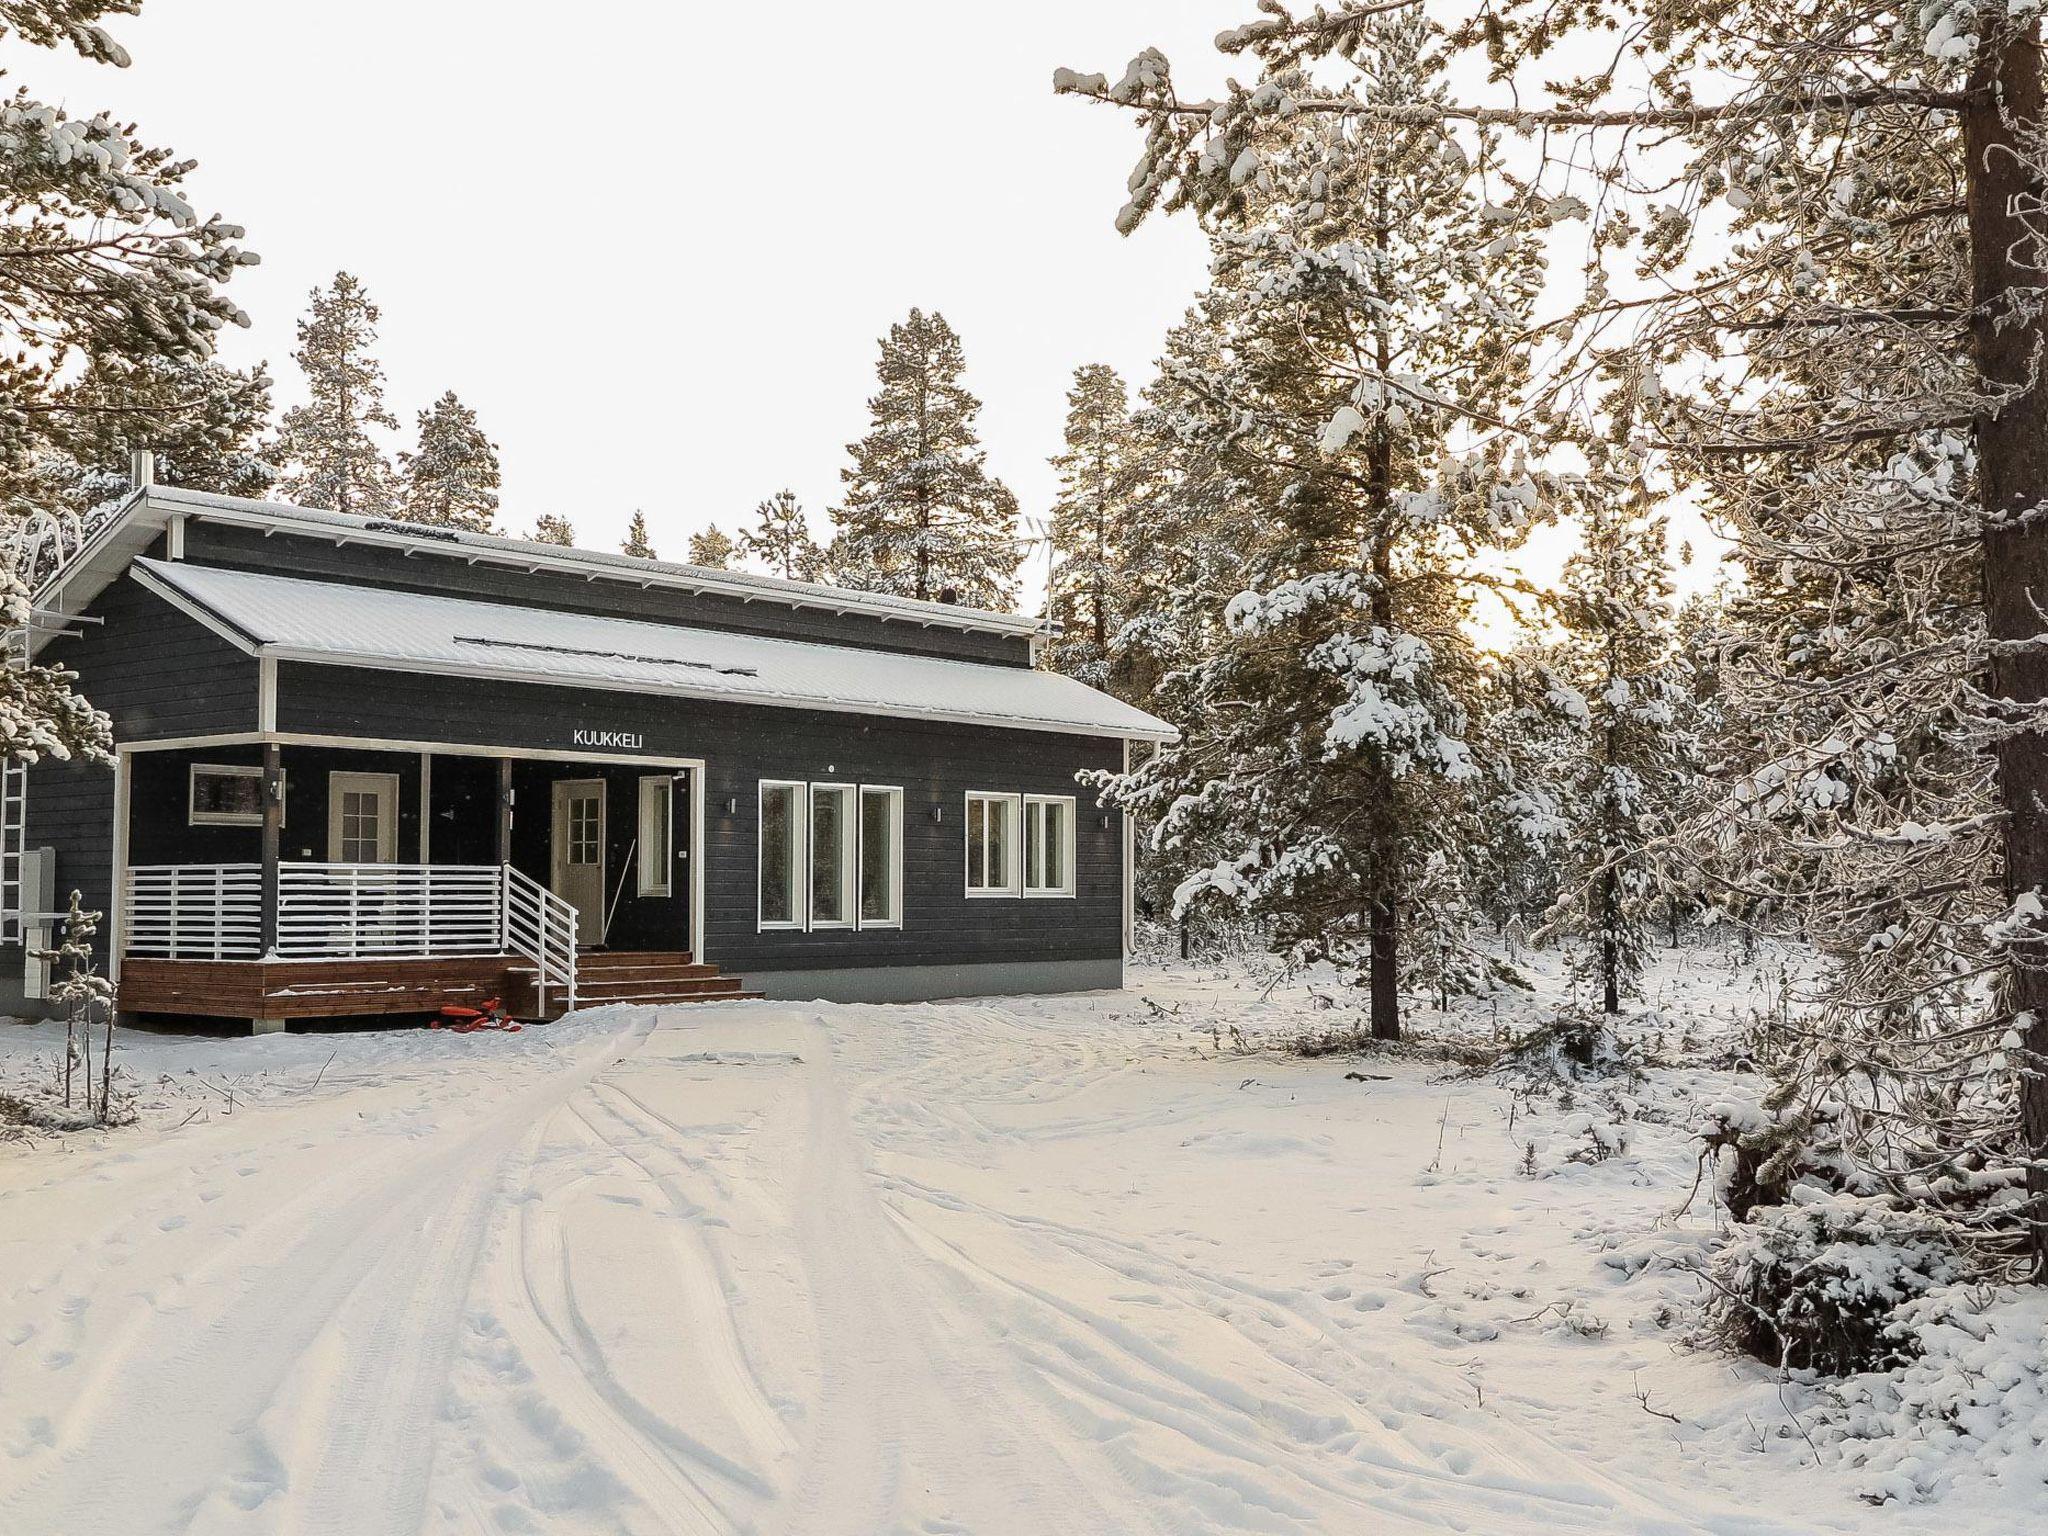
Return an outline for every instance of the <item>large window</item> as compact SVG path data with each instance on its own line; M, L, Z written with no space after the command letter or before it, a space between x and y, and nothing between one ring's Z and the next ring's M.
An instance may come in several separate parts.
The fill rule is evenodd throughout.
M191 825L238 825L261 826L263 819L262 790L264 770L259 766L226 765L193 763L189 773L188 820Z
M1025 834L1024 861L1024 894L1028 896L1072 896L1074 892L1074 843L1076 802L1074 797L1028 796L1024 798Z
M1017 842L1019 797L971 791L966 795L966 891L969 896L1015 896L1018 892Z
M812 928L842 928L854 926L854 889L856 857L855 785L815 784L810 786L810 920Z
M1075 895L1076 799L1070 796L1024 795L970 792L966 800L966 894L971 897L1068 897Z
M800 877L804 861L806 787L803 783L763 781L760 787L760 869L759 924L763 929L806 927Z
M864 786L860 794L861 816L859 842L859 917L862 927L901 927L902 797L901 788Z
M894 787L764 780L760 787L760 928L814 930L900 927L902 923L902 790Z
M668 775L641 777L638 790L637 867L637 894L642 897L666 897L672 893L673 835L673 779Z

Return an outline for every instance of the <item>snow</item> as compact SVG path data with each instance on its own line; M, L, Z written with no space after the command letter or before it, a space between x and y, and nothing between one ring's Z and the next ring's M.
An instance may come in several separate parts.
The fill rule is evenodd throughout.
M1871 1528L1870 1480L1895 1477L1943 1498L1886 1508L1887 1531L2010 1531L2045 1507L2025 1431L1988 1409L2002 1383L2040 1398L2041 1375L2012 1375L1978 1317L1944 1314L1927 1379L1858 1398L1854 1459L1821 1435L1822 1395L1752 1363L1685 1346L1680 1318L1720 1227L1694 1183L1699 1112L1755 1086L1734 1072L1654 1064L1680 1035L1698 1045L1735 1026L1750 997L1726 954L1668 955L1649 976L1656 1007L1616 1037L1639 1071L1466 1073L1426 1050L1300 1058L1269 1045L1329 1025L1327 975L1273 985L1239 967L1149 966L1126 994L891 1007L759 1004L596 1010L512 1036L397 1031L227 1040L127 1033L118 1060L140 1091L136 1126L0 1144L0 1531L1055 1532L1852 1532ZM1928 1404L1968 1373L1974 1448L1997 1447L2005 1477L1956 1461ZM49 1071L55 1029L0 1025L0 1088ZM1534 1005L1490 998L1461 1027L1528 1021ZM2039 1353L2043 1314L2036 1305L2009 1323ZM1515 959L1555 989L1564 971L1545 953ZM1911 1444L1866 1437L1911 1418Z

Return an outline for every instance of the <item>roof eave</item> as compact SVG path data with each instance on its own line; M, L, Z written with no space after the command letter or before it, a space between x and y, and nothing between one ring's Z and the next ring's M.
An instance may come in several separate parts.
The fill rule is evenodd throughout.
M744 601L770 601L817 611L858 614L880 620L1029 639L1046 634L1046 620L936 604L915 604L837 588L815 592L799 584L767 588L748 581L721 580L707 569L689 575L674 567L649 569L607 565L549 553L549 546L510 540L488 544L412 537L394 527L351 526L345 532L285 504L249 501L240 506L226 504L243 500L156 486L138 493L118 517L130 512L137 501L209 520L270 531L286 531L340 543L363 543L479 563L561 572L601 580L734 597Z

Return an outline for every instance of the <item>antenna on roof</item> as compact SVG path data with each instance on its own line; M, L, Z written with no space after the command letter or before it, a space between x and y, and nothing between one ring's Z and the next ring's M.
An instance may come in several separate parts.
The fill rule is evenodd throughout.
M155 484L155 456L152 449L141 447L131 449L129 478L132 490L144 490Z

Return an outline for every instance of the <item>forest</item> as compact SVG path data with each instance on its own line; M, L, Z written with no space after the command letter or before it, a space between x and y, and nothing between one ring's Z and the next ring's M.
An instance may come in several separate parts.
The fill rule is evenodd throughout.
M880 338L869 430L848 448L840 497L814 519L786 488L689 533L688 561L1004 611L1036 596L1030 562L1045 558L1043 663L1162 715L1181 737L1088 788L1139 824L1138 908L1161 944L1253 946L1342 980L1342 1029L1367 1053L1425 1032L1446 999L1525 991L1511 951L1533 945L1570 957L1571 997L1550 1026L1596 1030L1647 1006L1641 979L1657 951L1709 934L1784 943L1816 962L1761 1047L1756 1104L1702 1129L1704 1155L1738 1232L1703 1304L1731 1340L1770 1359L1859 1370L1900 1358L1906 1308L1936 1283L2048 1283L2048 121L2038 9L2030 3L1731 0L1498 0L1453 11L1403 0L1265 1L1195 66L1198 94L1152 49L1118 72L1056 71L1066 111L1114 114L1135 143L1117 227L1174 219L1200 228L1209 270L1143 379L1077 358L1051 506L1022 508L983 452L963 339L936 309L912 309ZM153 450L165 483L482 532L503 531L497 447L453 389L417 409L402 453L376 352L381 311L349 271L311 294L294 353L306 402L277 413L271 376L217 359L247 235L191 202L188 163L111 116L75 117L19 84L0 108L9 248L0 252L0 518L60 513L88 528L124 497L130 450ZM10 668L0 698L0 743L14 759L107 753L107 723L52 668ZM141 0L0 0L0 29L26 77L38 47L126 61L106 26ZM1113 196L1124 166L1075 166L1075 197ZM1852 1282L1866 1262L1917 1270L1873 1300ZM30 623L31 569L4 576L9 625ZM1527 576L1520 556L1543 540L1568 551L1554 580ZM534 519L530 537L574 542L568 507ZM648 520L637 513L624 552L658 558Z

